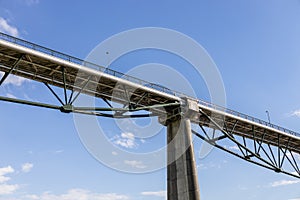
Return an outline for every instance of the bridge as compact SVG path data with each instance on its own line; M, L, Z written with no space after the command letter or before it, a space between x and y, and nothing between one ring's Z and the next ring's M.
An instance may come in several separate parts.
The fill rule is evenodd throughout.
M53 109L66 113L79 113L119 119L126 118L158 117L159 122L167 127L168 155L167 180L168 199L200 199L199 190L193 146L191 139L193 135L222 150L246 161L266 168L277 173L283 173L300 179L299 159L300 153L300 134L262 120L201 100L167 88L157 84L148 82L74 57L34 44L24 40L0 33L0 71L5 72L0 81L0 85L4 83L7 77L11 74L43 83L58 101L57 105L5 97L0 97L1 101L16 103ZM75 107L74 103L81 93L101 99L106 103L108 107ZM59 96L52 87L57 87L63 90L63 97ZM191 123L197 124L200 131L192 130ZM112 102L118 103L122 107L113 107ZM141 115L134 112L143 110ZM224 145L224 141L233 146Z

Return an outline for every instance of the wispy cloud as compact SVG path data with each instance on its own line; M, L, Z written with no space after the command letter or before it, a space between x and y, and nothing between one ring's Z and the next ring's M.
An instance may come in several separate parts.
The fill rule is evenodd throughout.
M291 172L291 173L297 176L299 176L300 174L300 173L296 172L298 171L295 171Z
M228 164L228 161L226 160L221 160L216 163L214 162L204 163L206 164L201 163L196 166L198 168L196 169L203 170L217 169L221 169L224 165Z
M10 93L8 93L7 92L6 97L11 98L18 98L16 96Z
M5 81L4 80L3 84L6 85L10 84L16 86L21 86L24 82L28 82L31 80L27 79L26 79L22 77L17 76L10 74L12 75L9 75ZM4 74L4 72L0 72L0 78L2 78Z
M48 199L55 200L71 200L75 199L94 200L128 200L129 196L121 194L111 193L96 193L88 190L75 188L76 189L71 189L64 193L60 194L55 194L51 192L45 192L41 194L36 194L22 195L12 199L16 200L50 200ZM15 171L11 166L8 166L0 168L0 199L10 199L8 198L3 198L7 196L3 196L6 195L17 194L14 192L20 188L21 187L17 184L10 184L6 183L11 179L7 175L15 172ZM22 170L23 172L27 172L31 170L33 166L34 165L30 163L26 163L22 165Z
M0 187L0 195L6 195L14 193L19 187L19 185L13 184L15 185L7 184L1 184Z
M296 184L300 183L300 180L279 180L281 181L276 181L270 184L271 187L276 187L289 185Z
M0 183L2 183L6 182L10 180L10 177L4 176L0 176Z
M21 168L22 172L26 173L30 172L34 165L31 163L24 163Z
M1 17L0 18L0 31L11 35L17 37L19 36L19 32L17 28L9 23L9 21Z
M297 160L300 161L300 154L295 153L291 152L287 152L286 155L288 158L292 159L296 159L297 162Z
M144 144L145 142L146 144L146 140L144 139L140 139L140 142Z
M142 169L146 168L147 166L145 164L144 165L142 161L132 160L125 160L124 162L125 164L135 168Z
M293 116L300 117L300 109L296 110L292 112L291 111L291 116Z
M132 148L137 147L137 145L135 140L135 136L133 134L128 132L129 133L123 133L120 135L118 135L112 138L113 143L122 147L128 148Z
M30 6L35 5L40 3L40 1L38 0L24 0L25 4L28 6Z
M239 147L237 145L231 146L226 146L226 145L223 147L229 150L239 150Z
M7 167L0 168L0 183L2 183L6 182L10 180L10 177L7 177L6 175L14 172L14 170L11 166L7 166Z
M149 196L162 197L166 199L167 195L167 191L165 190L161 190L159 191L149 191L141 192L141 195L145 196Z
M60 154L64 152L64 150L63 149L59 149L59 150L52 151L51 153L56 154Z
M3 175L7 174L15 172L14 171L14 170L11 166L7 166L7 167L0 168L0 176Z
M80 189L72 189L66 192L67 193L57 195L49 192L46 192L40 195L33 194L29 195L26 195L25 198L31 200L50 200L48 199L55 200L71 200L75 199L94 200L127 200L130 198L126 195L124 195L113 193L105 193L107 194L94 193L88 190Z
M11 178L6 175L12 173L13 173L16 171L10 166L6 166L8 167L4 167L0 168L0 195L4 195L11 194L19 188L20 187L16 184L9 184L5 183L8 182Z

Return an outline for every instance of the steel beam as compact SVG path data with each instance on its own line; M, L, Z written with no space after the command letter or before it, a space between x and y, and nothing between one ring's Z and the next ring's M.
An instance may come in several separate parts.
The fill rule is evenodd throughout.
M120 73L43 47L0 33L0 71L5 72L0 84L11 74L37 81L45 83L49 89L61 104L61 106L50 105L41 103L1 97L0 100L29 105L57 109L66 113L72 112L98 116L116 118L149 117L157 115L161 116L165 116L165 112L173 111L181 106L171 104L178 102L184 102L184 107L194 108L184 112L184 116L181 115L181 111L177 112L176 117L171 117L171 123L180 119L177 117L185 117L194 123L220 131L222 135L218 137L214 133L211 137L204 132L205 136L199 137L227 152L230 150L218 145L220 140L229 140L241 152L231 152L231 153L248 161L270 169L300 178L299 161L298 157L300 154L300 134L253 117L201 100L183 101L184 97L191 98L181 93L175 92L155 84ZM81 93L103 99L107 103L110 108L101 108L75 107L71 105ZM64 89L64 100L58 96L49 85L58 87ZM129 104L128 108L113 108L108 101L112 101L121 104ZM140 109L151 112L139 115L131 115L131 113ZM73 85L78 80L87 86L83 86ZM68 100L67 90L72 90ZM170 114L163 121L170 121ZM78 92L75 98L73 98L74 92ZM285 164L290 167L285 170ZM22 54L26 57L22 60ZM93 77L89 82L89 77Z
M21 55L19 59L14 62L14 63L8 72L6 72L0 81L0 85L2 85L2 84L6 79L9 75L9 74L13 73L12 72L17 66L21 61L23 59L24 55Z
M227 129L221 127L210 117L203 112L202 116L206 116L210 121L223 135L216 137L211 137L207 134L205 129L200 125L201 130L203 135L193 130L191 132L201 139L218 148L224 151L240 158L251 163L261 166L274 171L278 173L283 173L300 179L300 173L297 160L295 156L300 154L298 154L289 150L289 147L291 139L289 138L286 144L284 144L278 140L278 144L276 146L272 146L264 141L264 134L261 140L256 143L259 145L258 150L255 145L251 146L247 146L247 141L255 140L253 138L249 138L242 136L237 136L235 137L229 133ZM234 149L227 145L222 144L218 143L220 137L227 140L227 142L232 143L238 147ZM278 147L281 152L278 153ZM261 150L261 153L258 152Z

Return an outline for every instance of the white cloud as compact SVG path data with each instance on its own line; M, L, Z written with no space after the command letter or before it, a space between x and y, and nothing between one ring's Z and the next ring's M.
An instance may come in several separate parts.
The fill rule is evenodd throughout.
M11 166L7 166L7 167L0 168L0 176L6 175L7 174L15 172L14 171L14 170Z
M0 17L0 31L11 35L17 37L19 36L19 32L17 28L9 24L8 20L4 19L5 18Z
M53 151L54 154L60 154L64 152L64 150L62 149L58 150Z
M28 154L32 155L34 152L31 150L27 151Z
M131 133L127 132L129 133L123 133L120 135L118 135L112 138L114 144L118 145L122 147L129 148L133 148L137 146L136 142L135 141L135 136Z
M0 195L4 195L11 194L16 191L19 187L19 186L15 184L16 185L2 184L0 186Z
M287 157L291 159L295 159L300 161L300 154L295 153L291 152L287 152L286 155Z
M297 171L293 171L293 172L290 173L297 176L299 176L300 175Z
M160 191L146 191L141 193L141 195L146 196L151 196L162 197L166 198L167 196L167 192L166 190L162 190Z
M8 167L4 167L0 168L0 195L5 195L10 194L17 190L19 187L18 185L14 185L6 184L5 182L9 181L11 178L6 176L6 175L14 172L15 170L10 166L6 166Z
M293 199L288 199L291 200L300 200L300 198L295 198Z
M10 180L10 177L4 176L0 176L0 183L2 183L6 182Z
M300 117L300 109L296 110L291 113L291 117L292 116Z
M26 173L30 172L33 167L33 164L31 163L24 163L22 166L22 172Z
M226 145L223 147L229 150L240 150L238 146L237 145L231 146L226 146Z
M125 160L124 163L135 168L142 169L146 168L147 166L143 164L143 162L142 161L132 160Z
M28 6L31 6L39 3L41 1L37 0L25 0L25 4Z
M144 139L140 139L141 143L145 144L144 143L147 141Z
M132 140L136 139L135 138L133 134L131 133L122 133L121 136L122 138L126 138Z
M125 195L122 195L114 193L105 193L107 194L94 193L88 190L78 189L72 189L67 192L67 193L58 195L50 193L51 192L46 192L40 195L32 194L34 195L29 195L25 196L26 199L31 200L75 200L73 199L80 200L125 200L129 199L129 197Z
M0 183L2 183L6 182L10 180L10 177L4 176L10 173L13 173L14 171L14 170L11 166L7 166L7 167L0 168Z
M283 180L279 181L276 181L270 184L272 188L273 187L276 187L289 185L296 184L300 183L300 180Z
M12 94L8 93L7 92L6 97L11 98L18 98Z
M11 84L17 86L21 86L24 82L29 81L31 80L21 77L10 74L3 83L4 85ZM0 77L1 79L4 74L4 72L0 72Z
M220 160L216 163L217 162L213 162L205 163L206 164L201 163L196 166L198 168L196 169L203 170L219 169L221 169L224 165L228 164L228 161L226 160Z
M112 155L116 156L117 154L118 156L118 153L114 151L112 151Z

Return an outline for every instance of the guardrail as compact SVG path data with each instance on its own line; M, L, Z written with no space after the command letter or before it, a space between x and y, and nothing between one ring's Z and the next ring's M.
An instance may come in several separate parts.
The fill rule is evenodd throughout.
M300 134L296 132L290 130L279 126L254 117L238 112L233 110L216 105L205 101L201 100L198 99L199 103L200 104L205 106L208 107L212 108L216 110L222 111L226 113L252 121L268 127L273 128L280 131L296 136L300 137Z
M120 78L139 84L159 91L174 95L175 96L180 96L185 95L181 93L173 91L163 86L145 81L132 76L127 75L123 73L113 70L109 68L98 65L66 54L47 48L27 41L8 35L0 32L0 39L28 48L34 50L44 53L51 56L55 57L77 64L97 70L111 75Z
M0 39L35 50L70 62L88 67L111 75L120 78L142 85L162 92L179 97L189 97L181 92L178 92L157 84L148 82L125 74L93 63L85 61L81 59L50 49L30 42L8 35L0 32ZM232 110L198 99L199 104L230 114L261 124L292 135L300 137L300 134L290 130L281 127L248 115Z

